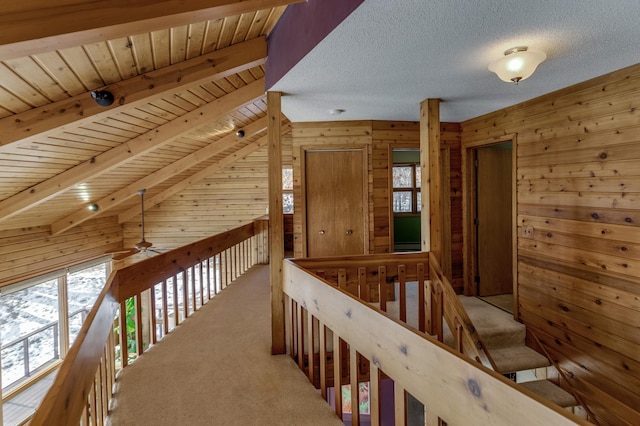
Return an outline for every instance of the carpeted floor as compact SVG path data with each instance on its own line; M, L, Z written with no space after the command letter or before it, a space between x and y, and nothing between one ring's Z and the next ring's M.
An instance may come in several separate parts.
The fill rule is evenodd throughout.
M123 370L117 382L118 387L108 421L111 426L133 425L342 425L340 421L288 355L271 356L271 341L269 275L267 266L256 266L208 303L196 314L187 320L133 364Z

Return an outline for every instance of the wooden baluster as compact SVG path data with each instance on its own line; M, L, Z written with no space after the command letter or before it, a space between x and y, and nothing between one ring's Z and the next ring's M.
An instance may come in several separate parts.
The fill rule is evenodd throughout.
M297 310L297 331L298 331L297 335L298 339L297 338L298 348L297 346L298 352L298 365L301 370L304 371L304 314L304 310L302 306L298 303Z
M425 314L425 273L424 275L425 270L423 262L416 265L416 270L418 286L418 298L419 302L418 307L418 327L420 331L425 332L426 327Z
M387 297L386 274L386 266L378 266L378 283L379 293L380 309L385 312L387 311Z
M182 271L182 309L184 316L181 318L186 319L189 315L189 279L188 275L186 271Z
M219 254L217 254L213 256L213 282L214 294L217 295L219 291L219 288L218 288L220 280L219 277L219 262L220 258Z
M323 323L319 321L318 325L319 335L319 366L320 386L322 398L326 400L327 396L326 374L327 358L327 344L326 327Z
M315 379L314 364L314 353L315 349L314 334L314 320L313 316L310 311L307 310L307 340L308 362L308 378L313 385Z
M122 369L128 365L128 351L127 320L127 315L126 302L120 302L119 322L120 322L119 326L121 357L121 363Z
M290 346L289 344L290 355L294 361L296 360L297 340L297 307L298 303L294 300L290 298L291 302L290 317L291 330L289 338L290 338Z
M135 296L135 309L136 341L136 351L139 357L143 352L143 346L144 342L143 333L143 327L142 304L142 296L140 293Z
M205 302L204 297L205 292L204 294L203 269L203 262L199 262L198 265L199 286L200 288L200 305L203 306Z
M225 287L229 286L233 281L232 275L233 267L233 263L232 258L231 249L227 249L226 251L225 249L225 258L226 276L226 280Z
M162 304L163 326L163 333L165 336L168 334L169 330L168 303L167 280L163 280L162 285Z
M338 417L342 419L342 370L343 365L342 358L342 340L336 332L333 332L333 347L334 373L333 371L334 379L334 396L335 412Z
M197 302L198 296L197 298L196 283L196 275L195 264L193 267L189 268L190 273L188 275L190 279L191 287L192 309L192 315L197 309Z
M89 417L91 421L94 425L96 424L97 414L97 408L96 391L95 378L94 376L94 381L91 387L91 389L88 397L89 399L88 406L89 404Z
M177 287L177 277L175 275L172 277L173 297L174 322L175 321L174 327L178 325L180 323L179 314L178 294Z
M156 328L157 324L156 313L156 308L155 297L156 285L150 287L149 292L150 296L149 303L150 307L149 308L150 312L149 316L150 324L150 334L149 332L151 344L155 344L157 341Z
M442 284L439 280L434 283L436 292L435 297L435 303L434 301L435 308L432 312L433 316L432 319L433 327L439 341L443 342L443 315L444 311L443 300L443 295Z
M369 393L371 426L380 426L380 373L378 368L373 361L370 364L370 382Z
M209 256L206 260L206 280L207 298L209 301L212 297L211 288L211 269L210 271L211 265L211 259Z
M352 419L352 426L359 426L360 422L359 407L359 395L358 362L358 355L355 347L350 345L349 351L350 357L350 379L351 397Z
M394 381L394 396L395 426L406 426L406 391L398 382Z
M441 424L440 420L438 416L435 412L434 410L430 410L425 407L425 426L440 426Z
M464 330L459 318L457 316L455 319L455 330L456 346L456 350L461 353L465 353L463 351L463 336Z
M406 315L407 308L406 303L407 303L406 274L406 269L405 265L398 265L398 271L399 293L400 300L399 302L400 316L400 320L405 323L407 322Z
M435 335L434 328L433 320L434 316L434 303L435 299L433 285L433 281L428 280L423 283L425 297L424 301L425 317L425 332L430 335Z
M337 275L338 281L338 288L339 288L346 291L347 289L347 277L346 270L344 269L338 269L338 277Z
M360 299L367 302L370 301L368 288L367 284L366 267L358 267L358 295Z

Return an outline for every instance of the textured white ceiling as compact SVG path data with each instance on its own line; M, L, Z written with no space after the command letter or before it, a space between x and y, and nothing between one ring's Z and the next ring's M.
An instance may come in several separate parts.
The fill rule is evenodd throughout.
M426 98L441 98L441 121L458 122L473 118L603 74L640 62L640 0L367 0L269 90L283 91L282 109L292 122L309 121L370 119L419 121L419 103ZM547 58L532 76L517 86L503 82L487 69L488 63L501 57L506 49L522 45L546 52ZM338 117L330 115L328 111L339 108L347 111Z

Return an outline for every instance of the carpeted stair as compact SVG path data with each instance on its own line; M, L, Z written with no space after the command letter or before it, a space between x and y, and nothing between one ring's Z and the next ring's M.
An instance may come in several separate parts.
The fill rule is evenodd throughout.
M458 296L497 367L498 372L505 374L521 372L549 366L550 364L546 357L525 345L526 327L522 324L514 320L512 315L475 297ZM576 399L569 393L547 380L536 380L519 383L523 387L562 407L571 407L576 405ZM453 337L450 332L445 331L444 342L453 346Z

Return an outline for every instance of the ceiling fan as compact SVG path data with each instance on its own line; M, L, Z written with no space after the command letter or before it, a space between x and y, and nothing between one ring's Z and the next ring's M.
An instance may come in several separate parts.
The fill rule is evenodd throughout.
M144 217L145 213L144 204L144 194L146 193L146 189L141 189L136 192L140 195L141 205L141 229L142 233L140 242L136 243L134 247L123 251L114 252L116 253L112 256L112 260L121 260L127 257L140 252L147 252L149 251L157 253L161 253L160 251L152 249L153 244L145 240L145 226Z

